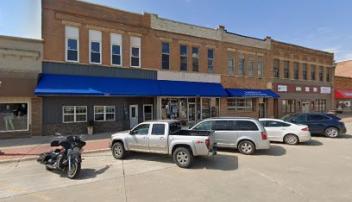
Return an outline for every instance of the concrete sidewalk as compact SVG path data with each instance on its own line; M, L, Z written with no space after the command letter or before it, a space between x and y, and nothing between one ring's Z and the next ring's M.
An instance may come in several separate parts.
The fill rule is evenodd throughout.
M53 150L53 147L50 147L50 143L56 136L39 136L37 137L14 139L0 140L0 163L16 161L29 160L37 158L39 154ZM102 134L88 135L84 135L84 138L87 143L84 148L84 153L96 152L101 151L105 151L109 149L109 146L111 133L100 133Z

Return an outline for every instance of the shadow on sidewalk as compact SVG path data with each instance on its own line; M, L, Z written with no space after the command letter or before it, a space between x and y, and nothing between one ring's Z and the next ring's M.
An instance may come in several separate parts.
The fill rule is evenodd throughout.
M81 172L80 177L76 180L82 180L89 179L97 177L97 176L102 174L110 168L110 165L107 165L102 168L98 169L85 168L81 170Z

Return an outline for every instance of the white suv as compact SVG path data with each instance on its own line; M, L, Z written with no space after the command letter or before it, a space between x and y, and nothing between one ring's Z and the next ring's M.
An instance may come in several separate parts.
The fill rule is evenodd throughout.
M257 150L266 149L270 149L270 142L268 138L267 134L264 128L258 120L253 118L235 117L220 117L218 118L211 118L203 120L195 125L190 129L195 130L210 130L214 131L215 141L217 147L222 148L236 148L242 153L247 155L252 154Z

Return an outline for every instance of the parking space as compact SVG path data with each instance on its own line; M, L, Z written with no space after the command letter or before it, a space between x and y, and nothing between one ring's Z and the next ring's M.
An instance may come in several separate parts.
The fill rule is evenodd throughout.
M0 165L0 201L44 201L64 198L70 201L170 201L340 201L351 201L352 195L352 151L352 136L346 135L337 139L333 139L322 137L314 137L311 142L294 146L290 146L279 143L272 144L271 150L265 151L259 151L256 155L250 156L243 155L231 150L220 150L218 155L214 157L201 157L196 159L192 169L182 169L177 167L168 156L132 153L123 161L115 160L109 152L89 154L84 156L83 167L81 178L77 180L70 180L57 173L46 171L43 166L33 161L18 162ZM351 124L346 124L351 132Z

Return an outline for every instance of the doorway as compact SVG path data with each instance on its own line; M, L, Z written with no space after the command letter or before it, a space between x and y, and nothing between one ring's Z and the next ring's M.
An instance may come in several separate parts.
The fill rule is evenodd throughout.
M259 118L265 118L266 116L266 112L265 103L259 103Z
M191 127L192 126L196 123L196 103L188 103L188 123Z
M309 110L310 108L310 102L302 102L302 112L305 113L311 111Z
M129 116L130 124L130 128L132 128L138 124L138 105L130 105L129 110Z

